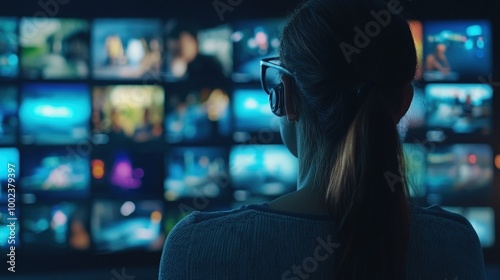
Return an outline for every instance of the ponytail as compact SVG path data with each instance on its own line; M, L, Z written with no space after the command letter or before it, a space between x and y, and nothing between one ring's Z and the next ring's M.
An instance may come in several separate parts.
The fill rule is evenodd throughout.
M357 29L368 25L373 19L373 12L379 13L387 8L387 3L377 0L308 0L293 13L284 29L279 51L282 65L292 73L297 87L298 110L299 120L297 129L301 136L298 146L300 178L311 175L311 185L325 195L326 203L339 228L336 241L342 245L336 249L335 262L335 279L403 279L405 275L410 219L403 155L395 120L404 107L404 90L388 88L406 85L414 78L417 65L417 55L411 31L407 21L400 15L392 14L390 22L359 52L352 55L352 61L348 61L342 49L341 44L356 45L358 34ZM365 88L363 102L356 102L352 89L367 80L372 80L385 86Z
M340 141L331 172L326 192L327 204L338 219L340 246L337 252L336 271L336 279L404 279L409 235L409 215L406 197L407 193L402 155L402 149L392 112L394 97L384 98L383 93L373 86L368 90L366 98L350 125L344 138Z

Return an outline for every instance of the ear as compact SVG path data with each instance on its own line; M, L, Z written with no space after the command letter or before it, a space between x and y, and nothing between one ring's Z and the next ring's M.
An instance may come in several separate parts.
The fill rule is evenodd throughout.
M396 124L397 122L398 124L401 119L407 112L410 107L411 104L414 96L414 89L412 84L409 84L403 91L403 100L401 108L400 106L400 111L394 116L395 118Z
M298 117L296 108L293 99L294 101L294 97L293 95L297 93L294 90L293 81L291 77L287 75L283 75L281 78L282 81L284 86L284 94L285 110L288 121L293 122L291 121L296 121Z

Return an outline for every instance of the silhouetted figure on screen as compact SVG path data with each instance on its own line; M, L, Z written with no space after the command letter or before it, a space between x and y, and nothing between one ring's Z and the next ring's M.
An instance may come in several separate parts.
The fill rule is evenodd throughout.
M462 112L464 117L469 118L469 119L473 117L473 108L472 99L470 95L467 95L465 101L462 105Z
M219 80L224 79L223 69L221 64L216 57L202 54L199 51L199 42L197 37L198 29L188 24L181 23L176 25L169 33L167 40L167 51L169 52L167 64L169 74L173 77L177 79L204 80Z
M431 54L428 55L426 59L426 69L430 71L436 71L436 70L444 74L449 74L451 70L446 56L446 52L447 48L445 44L438 44L435 49L435 53Z

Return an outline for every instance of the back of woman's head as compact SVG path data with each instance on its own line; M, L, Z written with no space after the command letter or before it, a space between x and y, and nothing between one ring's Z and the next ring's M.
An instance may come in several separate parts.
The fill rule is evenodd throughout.
M312 0L306 2L293 13L283 32L280 50L281 63L293 74L295 89L294 101L299 115L298 129L302 139L299 143L300 174L306 174L313 165L316 170L314 183L324 191L327 202L339 225L339 237L341 244L336 255L336 279L400 279L404 277L409 230L409 215L401 145L396 125L408 104L408 96L413 94L411 82L415 74L417 61L415 48L408 22L398 15L402 8L397 1L390 1L391 5L367 0Z

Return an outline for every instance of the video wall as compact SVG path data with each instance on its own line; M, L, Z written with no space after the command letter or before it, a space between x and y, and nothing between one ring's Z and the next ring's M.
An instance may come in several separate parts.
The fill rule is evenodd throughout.
M267 94L260 88L260 58L276 55L285 19L246 20L209 28L180 20L140 19L46 19L43 29L31 18L0 18L0 163L5 167L9 164L15 165L16 216L19 220L16 237L16 247L36 255L37 247L62 256L69 251L117 254L133 250L160 251L166 236L176 222L193 210L207 211L231 209L240 205L267 201L296 189L297 161L281 143L278 120L270 111ZM492 148L493 88L477 80L480 75L488 76L493 70L491 27L487 21L472 21L445 21L411 22L420 64L415 83L416 95L409 112L398 126L403 139L413 197L428 204L440 204L467 217L476 230L484 247L491 248L495 243L495 213L492 207L494 164ZM7 196L9 179L6 168L0 168L0 248L7 248L8 218Z
M493 88L483 78L490 76L493 70L491 26L488 21L437 21L413 22L411 26L420 56L421 64L415 84L415 96L408 113L402 120L399 127L401 136L405 141L404 147L410 187L412 196L427 205L439 204L449 211L462 215L468 219L476 231L483 247L490 248L495 245L495 212L493 206L493 187L495 168L493 150Z

